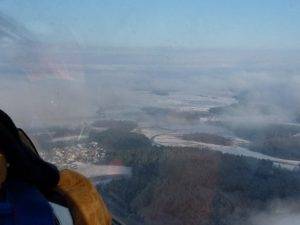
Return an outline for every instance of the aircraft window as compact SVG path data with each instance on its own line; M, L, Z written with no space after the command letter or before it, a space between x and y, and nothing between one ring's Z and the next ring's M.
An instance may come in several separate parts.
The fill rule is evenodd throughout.
M61 168L71 168L87 176L92 180L103 197L109 209L120 224L158 224L267 225L299 224L300 174L300 41L300 2L295 0L209 1L178 0L152 1L119 0L113 1L58 1L36 1L1 0L0 5L0 105L32 139L41 157Z

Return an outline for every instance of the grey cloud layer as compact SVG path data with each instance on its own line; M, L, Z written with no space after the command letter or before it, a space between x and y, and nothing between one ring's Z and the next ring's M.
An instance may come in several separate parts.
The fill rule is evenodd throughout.
M239 96L243 96L243 104L233 110L229 114L225 114L223 118L230 119L246 118L254 120L280 119L286 121L294 119L300 111L300 96L298 89L300 84L299 67L295 62L300 59L300 53L293 53L289 54L285 52L245 52L239 51L235 52L199 50L195 51L168 49L82 49L75 47L64 48L43 46L43 48L31 49L32 55L27 56L25 62L15 61L1 66L1 90L2 98L1 105L8 108L12 111L20 111L17 106L12 106L20 97L27 98L32 107L40 116L46 114L52 115L89 114L95 113L97 107L102 107L133 102L144 102L148 100L136 94L136 90L151 91L155 90L166 91L180 91L192 94L204 94L216 96L228 94ZM18 71L19 75L14 74L14 70ZM22 111L27 111L25 104ZM267 110L261 110L267 106ZM5 66L10 68L5 70Z

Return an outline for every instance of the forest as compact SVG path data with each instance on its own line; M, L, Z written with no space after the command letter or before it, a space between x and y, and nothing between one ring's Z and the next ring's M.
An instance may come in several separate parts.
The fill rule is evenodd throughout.
M109 129L97 135L92 135L90 138L105 146L109 151L109 159L118 159L124 165L132 167L132 177L128 179L118 179L104 185L99 185L98 189L104 197L110 209L117 215L125 219L128 224L162 224L166 225L171 224L236 225L241 221L245 224L251 225L250 217L253 212L266 210L274 200L295 201L300 197L300 170L287 170L279 167L275 167L271 161L260 160L239 156L235 156L212 151L208 149L199 149L175 147L161 147L153 145L144 135L130 132Z

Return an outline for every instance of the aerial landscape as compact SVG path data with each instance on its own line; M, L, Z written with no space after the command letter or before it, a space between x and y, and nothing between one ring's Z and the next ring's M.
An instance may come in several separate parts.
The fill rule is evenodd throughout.
M196 1L192 0L140 1L131 0L101 1L11 1L1 0L0 5L0 108L9 114L18 126L25 130L33 141L41 157L62 169L68 168L83 174L92 181L114 217L129 225L300 225L300 60L300 4L294 0L238 1Z
M19 71L15 71L13 76L1 77L1 95L3 107L16 119L16 123L26 131L33 140L44 159L57 165L60 169L70 168L84 174L92 180L103 197L111 212L127 224L190 224L235 225L239 224L260 225L273 224L274 220L281 225L292 219L297 220L299 211L298 204L300 193L300 126L299 119L300 111L297 103L300 99L297 93L299 81L298 75L299 67L293 59L300 58L300 54L296 54L291 58L282 52L261 52L259 62L248 63L249 69L240 69L240 60L250 60L252 56L249 52L213 52L203 50L193 51L178 49L165 49L163 53L158 49L125 49L120 52L113 49L99 50L90 56L96 62L80 69L83 74L75 73L78 69L73 67L66 71L69 75L49 77L39 77L25 76ZM49 50L57 62L54 68L60 67L61 53ZM84 54L90 62L88 50L73 49L72 53ZM110 57L111 61L102 62L101 59ZM121 65L115 58L128 63ZM214 53L214 58L204 57ZM15 104L20 98L25 100ZM32 70L38 69L32 64ZM191 57L196 62L190 63ZM154 57L159 53L161 58ZM282 86L284 76L285 86ZM167 63L161 59L168 59ZM282 63L276 64L279 59Z
M27 129L38 145L44 158L62 168L72 168L91 178L107 202L110 210L128 224L180 224L188 222L192 224L241 224L262 224L266 220L279 217L283 219L297 213L297 203L300 196L300 146L299 142L300 126L296 121L270 121L267 114L257 115L265 118L265 121L246 123L248 121L230 120L230 115L237 112L238 108L248 103L244 99L240 100L240 96L223 96L191 95L178 91L159 93L151 91L135 90L137 96L149 100L141 104L132 104L98 109L93 117L70 120L69 125ZM267 111L269 105L258 105ZM273 212L273 206L277 211Z

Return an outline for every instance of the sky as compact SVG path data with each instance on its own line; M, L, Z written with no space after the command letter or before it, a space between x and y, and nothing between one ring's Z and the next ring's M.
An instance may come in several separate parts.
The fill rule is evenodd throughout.
M250 49L300 49L300 0L209 0L205 1L197 0L153 0L149 1L127 0L90 0L86 1L76 0L53 0L49 1L31 0L0 0L0 12L9 16L25 26L28 30L33 32L40 40L57 43L75 42L81 46L85 46L150 47L172 47Z

